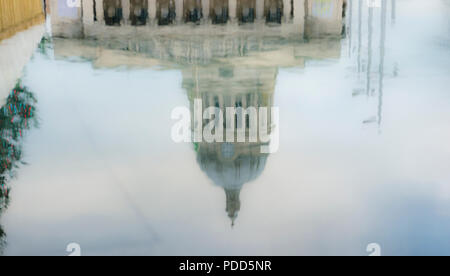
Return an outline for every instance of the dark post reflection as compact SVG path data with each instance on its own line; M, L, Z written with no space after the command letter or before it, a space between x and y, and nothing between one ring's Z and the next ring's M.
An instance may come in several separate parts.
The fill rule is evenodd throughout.
M358 14L358 73L361 73L362 71L361 57L362 41L362 0L359 0L358 9L359 9Z
M371 77L372 59L373 55L372 50L373 27L373 8L369 6L368 11L368 44L367 59L366 80L366 92L367 96L371 95Z
M362 53L364 49L364 43L362 35L363 21L363 0L358 0L358 19L357 17L358 27L357 31L358 35L358 41L356 61L358 74L359 74L365 71L365 88L360 87L363 86L358 83L358 87L354 89L353 96L358 96L365 94L368 98L372 98L376 99L376 110L373 115L363 120L363 124L369 124L376 123L380 133L383 120L384 83L385 75L385 61L386 51L385 47L386 41L386 28L388 17L388 0L381 0L381 5L378 10L373 7L368 7L367 26L368 31L367 42L367 59L362 58ZM377 74L374 77L372 69L376 52L373 47L374 47L374 25L378 22L373 10L380 11L379 26L380 33L379 46L379 57ZM392 4L391 9L391 21L395 21L395 0L390 0ZM349 37L352 33L352 19L350 18L348 27ZM349 13L353 12L352 2L350 2L349 9ZM396 73L397 67L396 63L394 63L394 78ZM371 81L377 79L377 83Z
M382 122L383 93L384 69L385 50L386 30L386 22L387 4L387 0L382 0L381 24L380 46L380 50L379 73L379 78L378 105L378 125L380 129Z

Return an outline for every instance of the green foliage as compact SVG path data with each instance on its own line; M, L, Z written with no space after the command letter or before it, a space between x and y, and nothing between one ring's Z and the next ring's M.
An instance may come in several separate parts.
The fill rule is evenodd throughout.
M49 53L49 51L52 47L52 39L46 36L44 36L41 40L38 46L38 51L45 56L48 57Z
M17 168L22 156L22 138L25 130L37 125L35 104L37 102L32 92L18 83L7 98L5 104L0 109L0 215L8 207L9 199L9 188L7 184L8 179L12 177L15 168ZM6 235L0 225L0 256L6 243Z
M9 173L11 177L12 169L17 168L17 164L22 155L21 143L21 139L24 131L36 124L35 113L35 108L36 100L31 92L26 89L28 88L22 87L19 82L11 92L6 101L5 105L0 108L0 184L4 184L6 179L5 175Z

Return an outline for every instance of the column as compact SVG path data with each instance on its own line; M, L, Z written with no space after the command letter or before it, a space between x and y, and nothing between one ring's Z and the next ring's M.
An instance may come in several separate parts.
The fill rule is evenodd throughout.
M183 18L184 8L184 0L175 0L175 1L176 19L177 23L182 22Z
M242 108L245 109L248 107L247 104L247 94L242 94L241 99L242 104Z
M222 111L225 116L225 107L226 109L225 102L223 96L223 94L220 94L218 95L219 99L219 107Z
M148 0L148 10L149 20L150 24L151 24L156 21L156 13L157 5L156 0Z
M202 12L204 21L208 22L209 21L210 5L210 0L202 0Z
M263 20L264 18L264 4L265 0L256 0L256 19L259 20Z
M97 22L104 24L104 13L103 0L96 0L95 2L96 8L96 12Z
M236 21L237 13L237 0L229 0L229 16L232 22L234 22ZM260 1L262 0L258 0Z
M283 0L283 16L284 22L289 22L291 18L291 8L292 10L291 4L291 0Z
M94 11L93 6L94 8L93 0L83 0L82 4L83 16L82 20L83 24L93 24L94 22Z
M122 7L123 21L124 25L128 25L129 24L130 10L130 0L121 0Z
M305 0L293 0L293 13L294 19L293 17L294 24L300 28L300 32L303 33L304 33L305 20Z
M343 8L344 2L344 0L338 0L336 4L334 5L337 5L337 15L335 12L335 18L343 24L340 25L344 24L344 21L342 16L344 11L343 9L344 7Z

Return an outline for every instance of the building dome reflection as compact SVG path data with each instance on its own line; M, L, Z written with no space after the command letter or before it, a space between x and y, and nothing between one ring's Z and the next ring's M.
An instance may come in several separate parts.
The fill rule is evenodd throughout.
M277 77L280 68L304 68L306 59L327 59L340 57L341 46L339 38L343 22L341 6L344 0L329 0L327 5L335 8L330 18L319 18L313 0L311 6L301 5L296 0L292 6L289 1L266 1L266 5L261 5L262 1L202 1L202 18L210 17L220 23L224 14L231 13L241 23L253 20L251 16L256 16L255 24L229 24L221 26L206 24L190 28L180 25L163 28L144 28L140 29L114 28L105 30L103 25L98 22L85 28L85 37L96 38L82 40L54 39L54 52L57 59L78 56L91 61L94 68L116 68L121 66L140 67L157 67L162 70L180 70L182 74L182 87L186 91L192 118L196 99L201 99L203 111L209 107L219 108L224 114L227 107L257 108L264 107L269 109L274 106L274 96ZM200 168L211 181L225 191L226 211L233 225L241 208L240 193L246 183L256 181L261 175L266 167L269 154L261 152L261 146L268 144L259 140L251 143L248 138L248 129L246 129L246 142L203 142L194 143L197 162ZM184 19L189 18L186 14L199 9L199 1L186 1L184 8ZM324 25L319 29L306 33L310 22ZM269 115L267 121L268 133L276 126ZM170 5L174 1L156 1L157 6ZM274 27L266 23L278 23L282 14L284 15L282 23ZM328 24L340 27L331 33ZM325 37L318 36L317 30L324 33ZM204 5L209 3L215 6Z
M197 151L197 161L200 167L213 182L224 189L226 196L226 211L233 224L237 216L240 209L240 192L244 184L256 180L262 173L266 165L268 154L261 154L259 148L250 145L238 147L235 153L234 148L235 144L220 143L222 144L212 144L200 146ZM224 148L233 149L232 156L227 152L223 154Z

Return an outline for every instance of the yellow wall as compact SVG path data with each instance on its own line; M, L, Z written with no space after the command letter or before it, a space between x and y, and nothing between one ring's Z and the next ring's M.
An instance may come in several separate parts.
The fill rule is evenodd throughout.
M31 26L44 21L44 16L42 4L42 0L0 0L0 40L4 39L13 35L17 32L25 29Z

